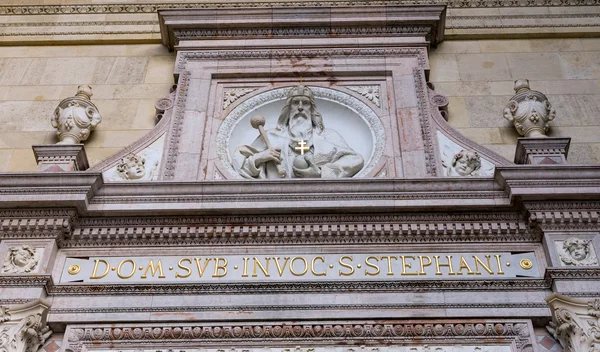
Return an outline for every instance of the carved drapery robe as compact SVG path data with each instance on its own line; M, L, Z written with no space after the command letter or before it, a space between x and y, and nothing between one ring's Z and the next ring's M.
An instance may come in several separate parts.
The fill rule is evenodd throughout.
M325 129L320 134L313 128L312 137L306 139L307 145L310 149L306 154L307 158L311 158L321 171L320 178L332 178L351 177L361 170L364 164L364 158L352 149L338 132L330 129ZM259 137L250 145L244 145L237 148L234 154L234 166L243 178L278 179L276 163L271 161L255 165L254 155L267 149L263 139ZM295 178L292 166L296 158L300 155L300 151L295 149L302 138L297 138L289 136L287 131L283 131L276 129L265 131L273 148L281 150L281 165L286 172L288 178Z

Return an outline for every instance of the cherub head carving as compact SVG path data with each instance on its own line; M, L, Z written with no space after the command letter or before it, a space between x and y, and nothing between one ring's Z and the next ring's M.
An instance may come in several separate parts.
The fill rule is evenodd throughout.
M571 237L564 241L562 247L563 251L560 255L560 259L565 265L578 266L583 266L598 265L597 259L591 248L591 241L573 237Z
M116 168L117 172L120 176L126 180L141 179L146 175L145 160L144 158L137 155L130 155L121 159L119 163Z
M473 175L473 172L481 168L481 161L480 157L477 152L468 151L463 149L459 153L455 154L452 160L451 166L452 166L451 174L453 173L460 176L469 176Z
M19 247L10 247L3 267L3 273L26 273L30 272L35 269L37 265L39 260L36 254L36 249L28 245L24 245Z

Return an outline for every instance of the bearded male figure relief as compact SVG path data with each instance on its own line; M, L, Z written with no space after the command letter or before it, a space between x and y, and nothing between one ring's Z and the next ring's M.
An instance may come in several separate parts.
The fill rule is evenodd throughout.
M265 136L269 142L265 142L264 138L260 136L250 145L242 145L236 149L234 158L237 163L234 167L245 178L271 179L276 178L331 178L352 177L362 169L364 162L363 156L354 151L337 131L325 128L322 116L317 110L313 93L308 87L300 85L291 89L277 122L276 128L267 130ZM266 144L271 144L269 149Z

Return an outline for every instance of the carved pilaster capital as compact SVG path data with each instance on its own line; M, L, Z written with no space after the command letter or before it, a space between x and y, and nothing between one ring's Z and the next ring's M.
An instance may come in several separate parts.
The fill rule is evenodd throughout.
M567 352L600 352L600 297L586 299L574 298L558 294L552 294L546 298L552 312L552 321L548 329L561 344Z
M22 304L4 306L0 306L0 351L13 352L37 352L38 350L52 333L47 324L47 315L50 305L46 300L38 299L38 300Z

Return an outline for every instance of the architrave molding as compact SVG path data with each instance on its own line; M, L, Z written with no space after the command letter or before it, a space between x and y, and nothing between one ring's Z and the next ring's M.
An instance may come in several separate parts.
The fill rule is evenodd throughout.
M522 278L514 279L474 280L413 280L391 281L316 282L252 283L205 284L201 283L187 284L155 284L147 285L135 284L121 285L107 284L101 285L79 284L54 284L50 281L47 287L48 293L56 296L67 295L75 295L90 296L119 294L136 295L149 295L197 294L206 295L213 294L217 295L228 294L267 294L275 292L284 293L361 292L418 292L424 290L459 291L510 291L519 290L528 291L547 290L551 287L548 279Z
M120 324L102 325L71 325L67 327L63 344L66 351L81 352L87 351L87 346L98 348L104 346L121 349L127 349L131 346L142 346L167 348L171 346L181 347L200 343L204 346L265 346L272 345L293 347L308 343L312 345L317 343L332 344L340 342L350 345L370 343L408 343L418 337L420 343L481 343L496 339L502 339L498 343L509 344L518 352L533 351L534 337L531 322L526 320L471 320L463 322L454 320L433 322L416 320L406 321L387 321L383 323L352 321L338 321L304 322L297 324L288 324L279 322L241 323L233 325L223 324L218 325L193 323L185 324L137 324L133 326Z

